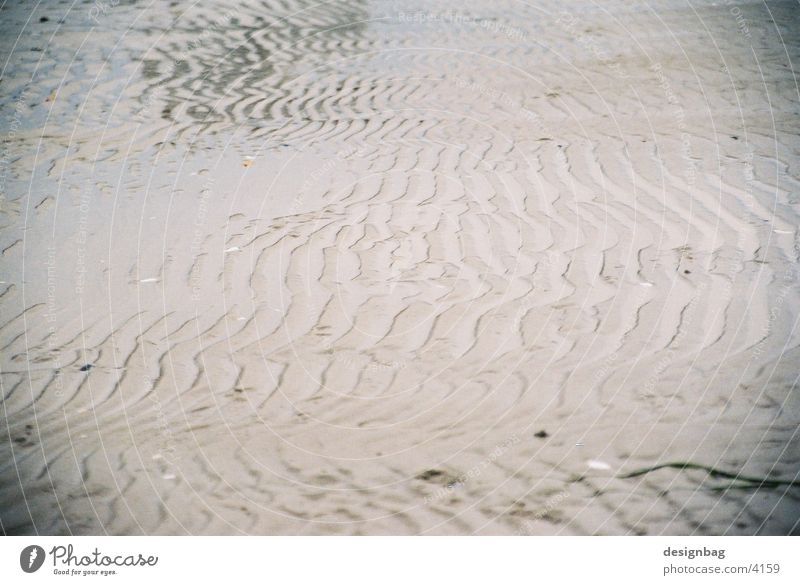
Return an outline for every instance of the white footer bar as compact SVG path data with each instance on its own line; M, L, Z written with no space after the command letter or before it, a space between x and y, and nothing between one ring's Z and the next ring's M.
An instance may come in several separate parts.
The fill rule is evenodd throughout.
M0 583L60 583L186 583L195 578L200 583L248 583L305 584L309 583L382 584L559 583L582 579L616 583L683 583L687 582L800 583L798 540L787 537L359 537L347 538L303 537L30 537L0 538Z

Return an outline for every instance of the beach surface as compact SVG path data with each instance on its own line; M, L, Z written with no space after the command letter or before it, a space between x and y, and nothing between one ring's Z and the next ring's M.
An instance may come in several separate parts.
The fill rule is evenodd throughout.
M800 533L799 277L800 19L796 2L623 1L363 2L247 1L206 3L101 1L80 3L4 4L0 10L2 153L0 160L0 533L13 534L306 534L695 535Z

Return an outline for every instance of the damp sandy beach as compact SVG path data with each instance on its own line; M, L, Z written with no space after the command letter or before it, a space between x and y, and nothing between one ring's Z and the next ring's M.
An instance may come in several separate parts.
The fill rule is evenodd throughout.
M0 7L0 137L0 531L6 534L647 535L796 534L800 531L800 323L799 13L795 2L602 2L219 1L214 3L100 0L81 3L7 3Z

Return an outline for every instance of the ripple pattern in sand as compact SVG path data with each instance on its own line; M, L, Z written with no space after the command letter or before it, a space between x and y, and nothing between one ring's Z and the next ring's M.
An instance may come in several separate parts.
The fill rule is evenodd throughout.
M771 17L749 7L747 37L730 15L708 6L648 10L623 3L565 11L559 2L405 6L379 2L253 2L170 8L170 14L120 5L89 22L90 5L53 20L42 60L26 55L44 37L30 34L11 47L9 105L21 114L9 142L15 153L2 206L1 363L0 519L5 533L219 534L796 534L800 493L795 487L732 489L701 471L665 469L627 480L622 473L668 461L687 461L784 481L798 478L797 329L797 86L790 67L799 49L786 34L796 20L788 4L776 3ZM20 7L2 25L18 34L26 24ZM68 67L59 56L68 47L75 57Z

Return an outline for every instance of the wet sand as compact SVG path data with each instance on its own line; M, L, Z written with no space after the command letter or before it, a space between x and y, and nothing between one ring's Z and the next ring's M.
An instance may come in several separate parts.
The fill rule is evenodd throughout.
M788 534L800 532L800 460L798 232L798 13L794 2L738 3L518 2L247 2L181 3L41 3L37 9L5 4L0 12L2 126L0 256L0 531L9 534ZM685 463L768 481L734 480ZM666 462L678 465L622 477Z

